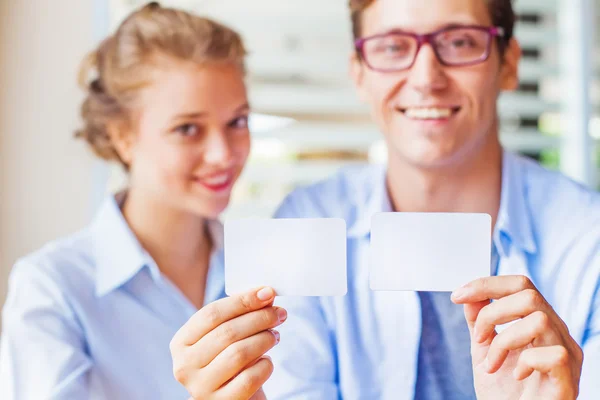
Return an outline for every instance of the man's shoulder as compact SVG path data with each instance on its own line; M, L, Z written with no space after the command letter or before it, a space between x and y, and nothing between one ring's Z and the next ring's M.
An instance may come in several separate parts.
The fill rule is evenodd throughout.
M523 176L524 192L526 199L526 203L538 244L542 246L542 250L552 247L554 252L559 249L575 248L588 241L590 246L600 243L600 193L573 180L560 172L547 169L532 160L520 157L516 159Z
M527 188L530 194L539 197L541 193L554 194L560 195L552 198L548 197L547 201L570 202L577 203L580 205L588 205L592 207L598 207L600 204L600 193L570 178L558 171L549 169L544 167L535 161L521 156L515 156L515 159L521 169L524 173L526 180Z
M574 180L559 172L545 168L535 161L518 156L517 160L524 177L525 192L530 210L535 214L538 212L558 223L563 218L567 221L581 220L590 221L600 219L600 193Z
M380 186L384 184L385 169L384 165L360 165L344 167L339 170L332 176L309 185L298 187L286 197L276 213L276 217L312 217L316 218L331 217L348 219L350 215L356 215L364 204L368 202L371 197L378 190L383 190Z

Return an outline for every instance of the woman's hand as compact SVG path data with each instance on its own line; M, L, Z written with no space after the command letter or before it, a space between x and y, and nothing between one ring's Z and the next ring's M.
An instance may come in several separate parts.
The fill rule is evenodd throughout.
M261 388L273 371L273 365L270 358L264 354L279 342L279 333L272 329L285 321L287 314L283 308L273 307L275 292L270 288L262 288L247 293L218 300L202 308L179 330L173 338L170 345L175 377L188 391L194 400L231 399L241 400L252 399L265 399Z

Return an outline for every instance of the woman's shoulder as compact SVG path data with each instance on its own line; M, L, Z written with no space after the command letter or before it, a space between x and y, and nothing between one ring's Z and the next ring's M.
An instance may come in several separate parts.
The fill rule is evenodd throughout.
M39 293L50 296L70 297L77 294L72 292L79 292L93 289L95 270L94 238L89 229L85 229L77 233L49 242L39 249L17 260L10 273L9 280L9 293L17 291L29 291L31 295Z
M78 233L50 242L38 250L18 260L13 267L9 276L8 293L2 315L2 338L6 343L3 353L4 360L24 360L28 362L34 359L36 350L46 350L52 347L55 354L69 354L64 360L55 360L58 366L62 361L71 362L82 351L86 335L85 322L86 304L95 298L94 289L93 250L93 236L85 230ZM59 368L67 367L66 363Z

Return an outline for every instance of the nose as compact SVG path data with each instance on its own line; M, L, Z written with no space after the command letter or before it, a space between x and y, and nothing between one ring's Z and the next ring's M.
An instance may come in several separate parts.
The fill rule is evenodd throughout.
M227 133L221 129L213 129L206 137L204 149L204 159L205 163L220 167L228 166L231 162L233 154L230 143L227 137Z
M422 94L428 94L443 89L447 86L447 81L443 66L438 59L433 49L430 44L426 43L420 49L410 70L407 82Z

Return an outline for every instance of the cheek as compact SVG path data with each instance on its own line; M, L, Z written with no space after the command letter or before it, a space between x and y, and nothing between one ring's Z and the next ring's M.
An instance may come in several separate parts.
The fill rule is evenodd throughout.
M394 74L378 75L371 75L369 79L366 80L366 91L369 97L369 101L371 105L371 112L377 123L385 123L393 115L395 105L394 100L402 85L403 79Z
M202 156L198 152L192 151L192 149L179 148L174 150L171 152L165 152L162 161L162 167L163 176L176 182L187 182L202 162Z
M236 164L243 166L246 162L250 152L251 146L251 142L250 133L241 134L233 139L231 143L232 150L233 156L234 154Z
M181 146L171 144L161 143L158 147L156 151L146 151L143 166L146 171L141 172L147 176L149 181L154 181L154 184L163 188L172 189L182 188L188 181L194 170L194 166L199 162L199 157L189 150Z
M499 80L497 75L497 71L494 71L490 68L481 68L483 69L462 73L454 78L454 82L460 82L460 90L468 99L471 108L475 111L473 117L478 118L480 114L488 114L495 111L496 100L499 93Z

